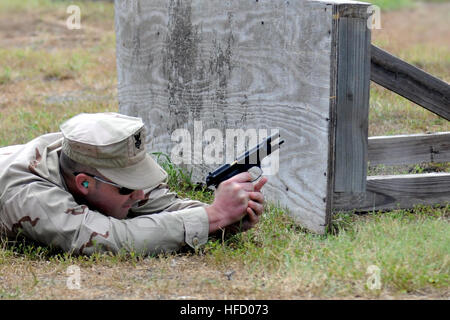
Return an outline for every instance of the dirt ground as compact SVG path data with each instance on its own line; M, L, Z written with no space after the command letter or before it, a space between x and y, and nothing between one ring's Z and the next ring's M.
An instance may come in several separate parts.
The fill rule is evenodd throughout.
M52 262L32 261L18 257L12 258L13 265L0 264L0 282L7 291L0 292L0 298L27 299L203 299L304 299L317 298L317 288L293 284L289 278L285 281L271 280L263 275L257 276L238 271L240 266L227 266L219 267L206 263L203 256L183 256L167 259L148 259L135 265L131 263L118 267L114 265L89 267L85 266L81 269L81 290L67 290L67 265L58 265ZM92 19L83 24L82 30L68 30L65 25L66 14L62 11L55 15L51 12L35 12L27 15L19 14L0 14L0 48L25 48L52 50L64 48L85 47L93 47L105 36L114 34L114 27L110 20L96 21ZM411 46L432 44L436 46L450 47L450 3L421 5L417 8L385 13L382 13L382 29L373 31L372 41L382 43L385 49L395 54ZM424 291L422 294L411 295L407 293L396 295L387 292L378 297L384 299L449 299L445 296ZM54 84L49 90L56 96L62 92L82 90L83 86L74 79L68 79ZM8 105L27 88L12 85L7 87L7 92L0 93L0 109ZM106 51L103 58L111 66L115 61L114 52ZM338 298L364 298L363 293L355 293L355 296Z
M104 19L95 20L95 17L88 18L89 21L81 20L81 29L69 30L66 25L66 20L68 16L64 11L58 10L40 9L42 10L31 11L25 14L21 12L17 13L0 13L0 47L29 47L33 49L56 49L80 47L90 47L96 44L105 33L114 33L114 25L111 19Z
M450 3L420 3L414 8L388 12L381 12L381 29L372 31L372 42L379 42L383 44L383 49L391 52L397 54L401 51L405 51L417 45L435 47L444 47L450 50Z

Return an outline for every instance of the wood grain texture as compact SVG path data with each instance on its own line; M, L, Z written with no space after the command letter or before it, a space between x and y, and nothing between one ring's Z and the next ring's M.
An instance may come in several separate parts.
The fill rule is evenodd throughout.
M371 46L371 80L425 108L449 121L450 119L450 85L445 82L402 60L373 45Z
M440 133L387 136L369 137L368 152L369 164L374 165L383 164L387 165L408 164L416 164L426 162L433 162L437 163L450 161L450 132L442 132Z
M116 1L116 21L119 112L143 118L149 128L147 146L152 151L160 151L170 154L177 142L168 143L174 130L183 128L189 130L193 145L204 147L209 143L201 133L194 134L194 122L201 121L202 132L214 128L223 133L224 143L226 129L258 129L279 130L285 142L279 153L279 173L269 177L269 183L263 188L266 199L274 201L287 208L294 219L312 231L323 233L330 215L332 188L329 178L330 132L333 124L330 120L330 82L335 81L332 77L330 65L333 20L332 15L334 0L328 3L303 1L198 0L186 1ZM224 162L207 165L201 155L191 164L186 166L193 171L193 180L203 182L207 173Z
M364 211L402 209L412 208L417 205L443 205L450 204L450 173L429 173L427 174L418 174L386 176L369 176L367 179L367 189L366 193L352 194L354 195L336 193L334 200L334 211L349 210Z

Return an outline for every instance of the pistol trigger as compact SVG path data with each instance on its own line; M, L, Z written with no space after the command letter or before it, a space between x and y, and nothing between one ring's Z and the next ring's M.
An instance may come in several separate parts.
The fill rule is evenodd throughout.
M263 171L262 170L259 166L255 166L251 168L247 171L251 174L252 178L252 182L254 182L258 180L262 175Z

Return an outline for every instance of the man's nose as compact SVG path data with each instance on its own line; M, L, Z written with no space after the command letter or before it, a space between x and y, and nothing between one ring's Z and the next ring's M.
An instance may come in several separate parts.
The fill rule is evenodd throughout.
M131 198L134 200L143 200L145 197L144 191L142 190L136 190L131 194Z

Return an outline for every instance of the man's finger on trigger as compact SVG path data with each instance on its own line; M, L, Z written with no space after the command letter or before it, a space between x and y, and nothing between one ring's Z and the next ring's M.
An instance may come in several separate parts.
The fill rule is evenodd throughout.
M260 191L261 189L268 180L268 178L267 177L263 177L259 179L255 185L255 191Z
M252 180L251 174L248 172L242 172L236 175L229 179L231 180L242 183L245 182L251 182Z
M242 182L244 183L240 183L241 187L246 191L250 193L254 191L254 185L250 182Z

